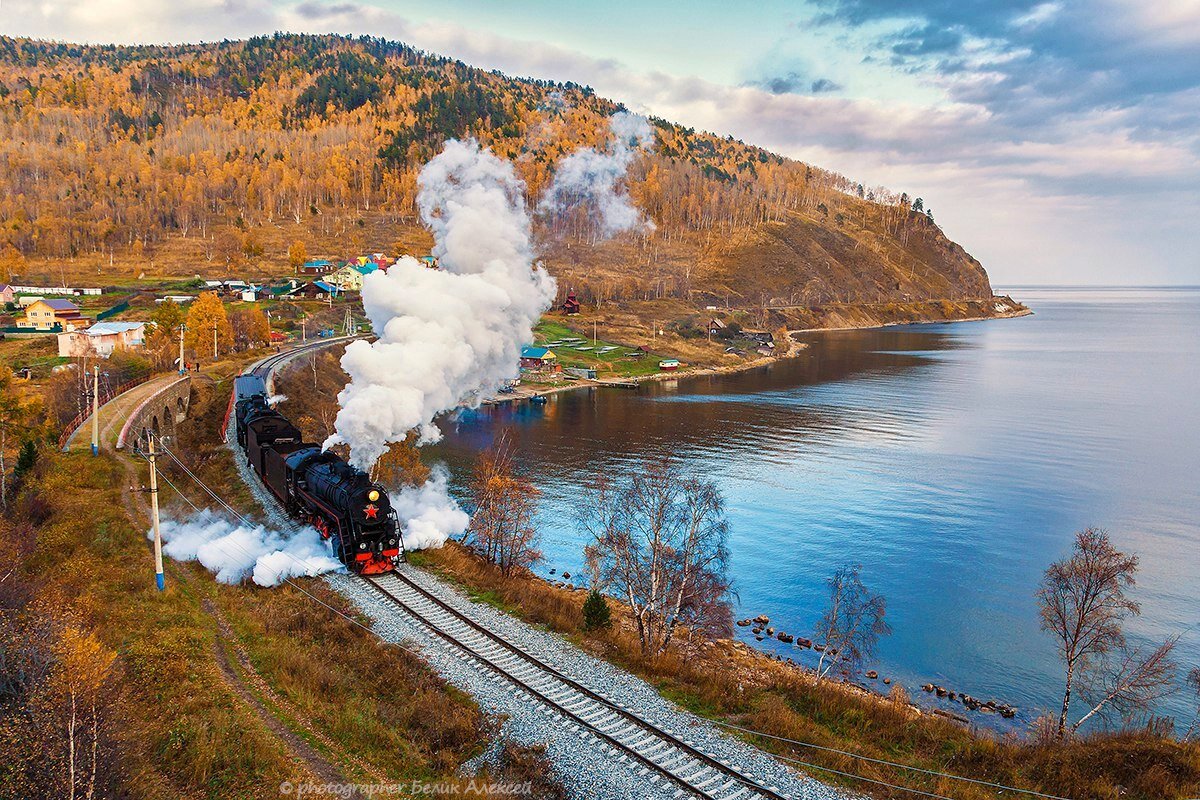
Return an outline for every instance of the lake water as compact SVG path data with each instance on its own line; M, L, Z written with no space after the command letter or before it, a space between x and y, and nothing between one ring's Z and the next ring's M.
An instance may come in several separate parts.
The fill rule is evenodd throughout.
M727 499L738 618L766 613L778 629L808 637L824 603L826 578L844 563L862 563L866 585L886 596L893 634L882 641L875 667L917 695L925 681L1021 706L1018 723L1060 702L1060 672L1051 640L1039 631L1033 595L1045 565L1069 552L1074 531L1090 525L1107 529L1118 545L1143 559L1136 592L1144 613L1131 627L1139 637L1158 637L1187 630L1177 651L1187 667L1200 665L1200 291L1188 289L1057 289L1005 288L1037 313L1022 319L814 334L804 355L750 372L644 385L640 390L586 390L554 395L544 407L522 404L465 413L443 423L446 439L435 452L450 465L460 488L474 453L508 430L524 466L545 493L539 516L547 568L581 573L584 533L573 523L582 488L599 472L616 474L647 457L670 453L717 482ZM1188 722L1195 707L1181 692L1158 709ZM811 663L811 652L767 642L760 644ZM747 628L737 634L755 645Z

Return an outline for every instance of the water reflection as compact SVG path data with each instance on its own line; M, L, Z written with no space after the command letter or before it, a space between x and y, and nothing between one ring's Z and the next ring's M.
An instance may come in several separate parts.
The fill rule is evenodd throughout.
M867 583L887 595L893 634L880 649L881 670L911 689L931 680L971 694L1032 706L1053 704L1059 679L1050 642L1038 630L1032 595L1045 565L1066 552L1073 531L1090 524L1108 527L1116 540L1144 557L1139 592L1146 611L1136 630L1155 636L1200 622L1194 577L1200 569L1196 474L1200 435L1195 405L1200 379L1184 366L1199 355L1200 294L1136 295L1122 299L1050 292L1033 298L1038 316L1019 320L814 335L802 357L737 375L684 378L638 390L589 389L552 396L545 406L522 404L462 413L442 424L448 436L435 453L450 464L460 487L474 454L505 431L545 494L540 520L548 566L579 571L582 537L573 522L580 494L598 473L617 473L645 458L671 454L718 482L729 500L734 574L744 615L767 612L782 630L807 635L822 606L825 578L843 563L862 562ZM1181 642L1182 656L1200 664L1195 636ZM1182 696L1163 708L1185 714Z

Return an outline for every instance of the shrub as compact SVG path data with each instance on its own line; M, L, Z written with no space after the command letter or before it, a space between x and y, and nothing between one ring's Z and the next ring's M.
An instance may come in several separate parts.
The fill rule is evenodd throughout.
M608 628L611 624L611 611L606 600L599 591L593 589L589 594L582 608L583 621L585 630L592 631Z

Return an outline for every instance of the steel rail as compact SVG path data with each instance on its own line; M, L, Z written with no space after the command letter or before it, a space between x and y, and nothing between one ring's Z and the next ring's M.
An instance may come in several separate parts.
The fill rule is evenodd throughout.
M361 578L376 590L429 628L436 634L551 706L557 711L633 756L694 794L708 798L740 796L734 789L722 795L714 795L685 778L678 776L661 763L617 739L567 707L564 701L551 698L528 682L444 630L417 609L380 585L380 581L397 580L444 613L448 614L498 647L511 653L533 669L567 686L577 698L582 695L623 720L629 725L640 729L723 777L723 784L736 783L748 790L748 796L758 796L772 800L787 800L783 795L702 751L678 737L617 704L483 626L406 576L394 571L384 575ZM699 783L710 783L712 775L707 773Z

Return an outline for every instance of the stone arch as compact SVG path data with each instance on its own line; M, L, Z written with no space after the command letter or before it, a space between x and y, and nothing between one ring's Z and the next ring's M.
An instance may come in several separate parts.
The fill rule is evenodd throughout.
M186 419L187 408L182 397L178 395L175 400L175 421L180 422Z

